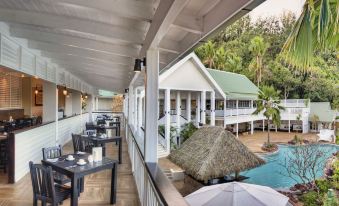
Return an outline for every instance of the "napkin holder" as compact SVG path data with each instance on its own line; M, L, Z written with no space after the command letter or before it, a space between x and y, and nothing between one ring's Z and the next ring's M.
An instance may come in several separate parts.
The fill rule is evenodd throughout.
M95 162L102 161L102 147L93 147L92 149L93 161Z

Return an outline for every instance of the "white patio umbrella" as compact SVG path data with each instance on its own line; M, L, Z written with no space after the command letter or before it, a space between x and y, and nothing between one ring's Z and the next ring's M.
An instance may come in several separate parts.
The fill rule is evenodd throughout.
M220 184L211 186L207 186L200 189L196 191L185 197L186 201L192 206L273 206L287 206L289 198L279 193L273 189L269 187L251 184L236 182L232 182L230 183Z

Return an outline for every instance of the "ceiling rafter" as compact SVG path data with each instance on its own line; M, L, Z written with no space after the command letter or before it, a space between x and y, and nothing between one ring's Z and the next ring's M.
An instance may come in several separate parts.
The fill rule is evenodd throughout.
M0 8L0 19L7 22L12 22L20 24L37 26L42 27L50 28L56 31L74 31L79 32L85 34L89 34L106 37L124 42L129 43L140 45L143 43L143 31L134 30L124 27L95 22L73 18L69 18L64 16L60 16L43 13L31 12L20 10L16 10L6 9Z
M10 31L12 36L20 38L24 38L29 40L33 40L35 42L49 44L58 46L64 46L73 47L77 48L103 52L110 53L122 56L133 57L137 57L140 47L112 44L105 42L97 41L89 39L79 37L75 37L67 35L52 33L48 32L40 31L24 28L19 28L18 25L11 25Z

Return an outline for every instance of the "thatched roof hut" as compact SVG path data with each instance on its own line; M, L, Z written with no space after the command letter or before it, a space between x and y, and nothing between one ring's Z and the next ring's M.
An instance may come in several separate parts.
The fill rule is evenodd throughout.
M202 181L206 181L211 179L223 177L230 174L235 173L257 167L265 163L266 162L253 153L230 132L221 127L202 127L193 134L189 139L185 141L179 149L172 152L169 156L170 160L185 170L186 174L190 175L196 179Z

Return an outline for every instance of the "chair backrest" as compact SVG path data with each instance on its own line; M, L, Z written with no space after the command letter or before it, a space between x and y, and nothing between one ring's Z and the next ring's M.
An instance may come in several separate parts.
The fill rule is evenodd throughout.
M29 163L31 178L34 196L39 199L46 199L47 202L51 202L54 200L55 196L55 190L53 176L51 167L46 167L40 164L34 164L31 160Z
M106 123L106 121L102 119L98 119L100 120L97 120L97 125L107 124Z
M74 151L75 153L80 151L83 152L87 152L91 153L94 146L92 142L92 141L89 140L88 137L84 137L78 134L72 134L72 138Z
M95 126L92 124L94 123L88 122L85 124L86 130L95 130Z
M42 148L43 160L52 159L60 157L62 154L62 150L61 145L57 146L45 148Z
M74 152L75 153L79 151L83 151L84 149L83 150L83 145L81 140L81 138L82 140L81 135L77 134L72 134L72 140L73 144Z

